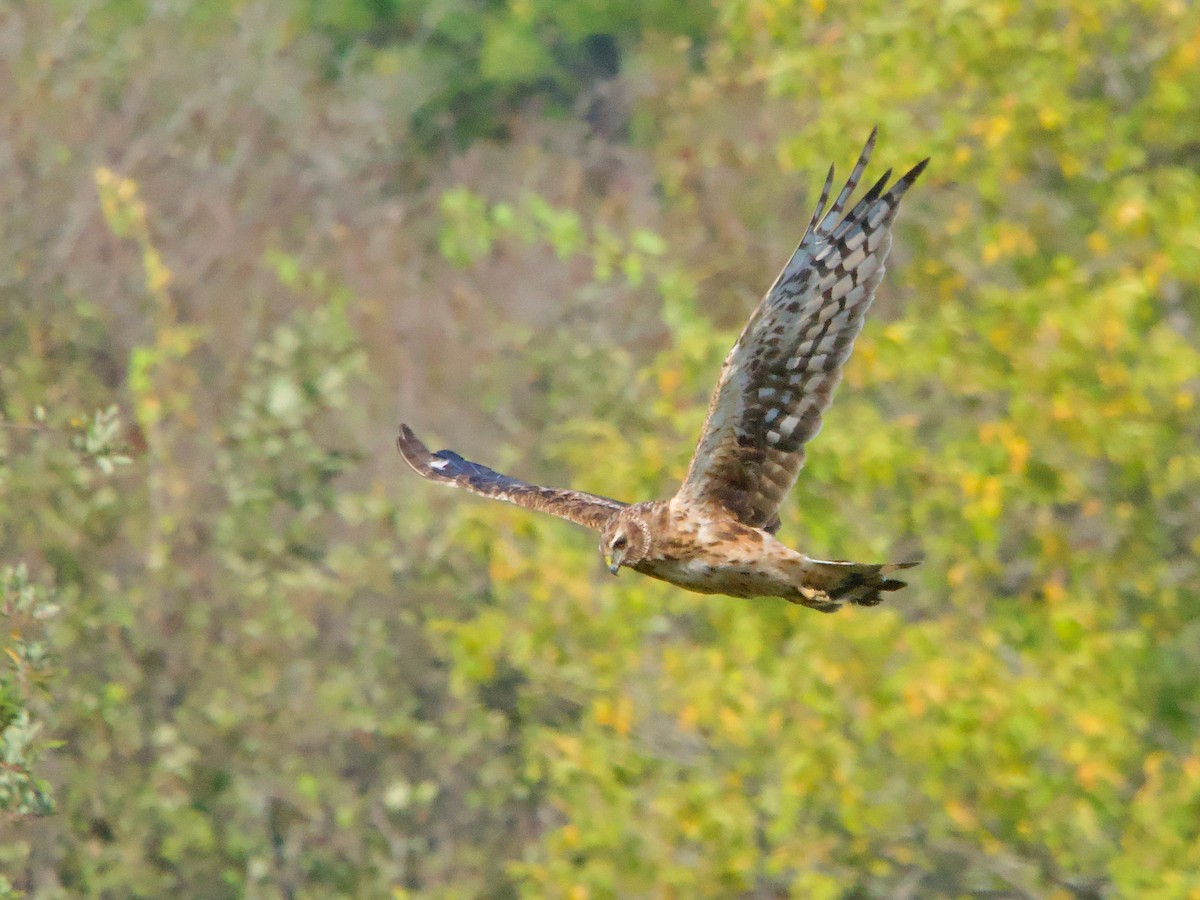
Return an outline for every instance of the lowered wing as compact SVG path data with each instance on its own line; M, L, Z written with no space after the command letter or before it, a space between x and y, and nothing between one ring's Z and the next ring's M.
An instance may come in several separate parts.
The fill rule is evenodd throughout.
M430 480L462 488L480 495L560 517L599 531L611 515L628 505L619 501L583 492L550 488L529 484L468 460L449 449L431 453L407 425L401 425L397 446L402 456L417 473Z

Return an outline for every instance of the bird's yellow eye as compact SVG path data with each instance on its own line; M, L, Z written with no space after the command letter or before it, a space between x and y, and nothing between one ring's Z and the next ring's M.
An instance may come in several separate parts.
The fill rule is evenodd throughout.
M612 548L616 550L624 549L627 545L627 538L623 535L619 535L612 541Z

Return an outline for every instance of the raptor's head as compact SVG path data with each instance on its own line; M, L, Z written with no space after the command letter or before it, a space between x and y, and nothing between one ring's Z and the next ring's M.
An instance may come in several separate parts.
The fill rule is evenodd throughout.
M647 557L651 544L650 528L644 520L632 507L623 510L611 517L602 530L599 550L606 566L612 574L616 575L621 566L631 566Z

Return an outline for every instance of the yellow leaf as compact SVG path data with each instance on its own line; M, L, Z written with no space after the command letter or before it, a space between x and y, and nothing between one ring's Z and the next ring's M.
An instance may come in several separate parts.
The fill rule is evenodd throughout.
M1112 351L1118 348L1126 332L1125 324L1119 317L1108 317L1101 323L1101 343L1105 350Z
M1164 753L1160 752L1151 752L1145 759L1143 765L1146 783L1153 783L1158 781L1160 777L1162 767L1166 757Z
M914 718L922 716L927 707L926 702L924 697L915 685L905 685L903 692L903 699L907 710Z
M962 475L960 484L962 492L966 497L977 497L981 490L982 478L977 473L971 472L967 472Z
M152 294L160 294L171 281L172 273L162 260L157 251L152 247L147 247L143 255L143 265L147 290Z
M744 724L741 718L735 710L728 706L723 706L719 712L719 717L722 727L729 736L736 738L741 738L744 734Z
M961 802L957 799L952 798L946 801L945 808L947 813L954 822L961 827L968 830L973 830L978 827L978 820L974 813Z
M1052 106L1043 106L1038 109L1037 114L1039 122L1045 129L1053 129L1062 124L1063 119L1061 111L1058 107Z
M613 720L613 712L611 702L607 699L601 699L595 704L594 717L597 723L602 726L609 726Z
M658 373L658 385L660 393L666 396L674 395L678 389L681 382L681 376L679 371L675 369L667 369Z
M503 583L512 581L520 571L510 563L511 554L505 553L495 553L489 561L489 575L494 582Z
M1028 442L1021 436L1013 434L1007 436L1004 441L1004 445L1009 455L1009 468L1012 473L1019 474L1025 471L1031 452Z
M1092 790L1100 784L1116 784L1120 779L1116 772L1107 764L1099 760L1085 760L1076 767L1076 777L1080 784L1087 790Z
M1186 757L1182 762L1182 768L1185 775L1189 781L1200 782L1200 756L1193 756Z
M985 142L989 148L994 148L1000 145L1011 131L1013 124L1012 118L1005 114L999 114L985 121L982 131Z
M677 720L682 727L690 729L694 728L698 720L698 713L696 707L691 704L686 704L678 713Z
M1138 223L1145 216L1145 206L1139 200L1131 199L1122 204L1116 211L1116 218L1117 224L1124 228L1128 228Z
M949 568L946 575L946 580L951 587L956 588L962 585L966 581L969 569L966 563L956 563Z
M630 732L632 713L632 703L627 695L621 695L617 700L613 713L613 718L612 727L620 736L626 736Z
M1065 590L1061 580L1056 578L1048 581L1044 584L1042 592L1045 600L1052 605L1057 603L1062 600L1065 595Z

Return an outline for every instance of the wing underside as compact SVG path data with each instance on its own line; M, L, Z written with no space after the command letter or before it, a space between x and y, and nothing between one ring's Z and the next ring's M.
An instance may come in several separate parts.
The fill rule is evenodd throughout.
M619 501L584 492L544 487L527 483L468 460L451 450L429 451L407 425L401 425L397 443L400 453L413 469L424 478L470 491L482 496L512 503L519 506L550 514L599 531L611 515L628 505Z

